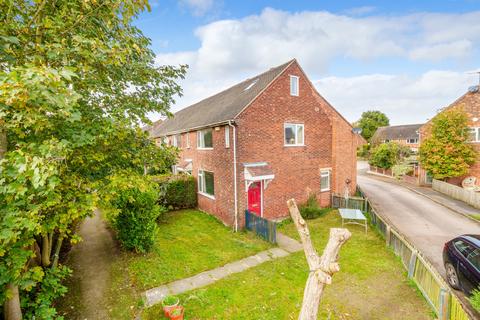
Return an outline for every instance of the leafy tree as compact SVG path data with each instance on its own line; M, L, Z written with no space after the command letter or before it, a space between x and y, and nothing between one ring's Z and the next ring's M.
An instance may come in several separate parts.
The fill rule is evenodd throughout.
M372 165L380 168L389 169L395 165L400 163L404 158L408 157L411 153L410 149L407 147L395 142L387 142L379 145L372 150L371 155L369 162Z
M55 297L53 293L63 294L59 280L69 272L59 264L58 257L63 241L78 241L72 233L72 226L91 214L100 199L97 191L107 187L106 178L118 171L126 170L139 175L151 169L162 170L159 166L166 165L176 158L176 152L167 148L154 148L153 144L141 130L135 129L142 123L148 123L147 113L155 111L169 116L169 107L181 90L176 81L184 76L187 67L154 66L154 54L149 47L150 41L131 22L138 14L149 7L146 0L127 1L115 0L92 1L74 0L2 0L0 4L0 125L1 129L0 196L0 303L4 303L5 319L22 319L21 304L26 317L55 318L55 309L49 305Z
M460 108L453 108L440 113L432 120L430 131L430 136L422 141L419 152L420 160L423 167L436 179L442 179L467 175L470 165L475 162L477 155L472 146L468 143L470 132L468 126L468 115Z
M357 126L362 129L361 135L367 140L371 138L377 129L378 127L385 126L389 126L389 120L387 116L383 113L379 111L367 111L362 113L361 117L358 122L356 122Z

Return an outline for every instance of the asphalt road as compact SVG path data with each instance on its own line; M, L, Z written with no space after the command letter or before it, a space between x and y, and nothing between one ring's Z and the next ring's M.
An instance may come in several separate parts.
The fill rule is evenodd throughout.
M384 217L419 250L420 250L424 255L443 276L445 276L442 258L442 252L444 243L458 235L465 234L480 234L480 224L465 217L435 202L404 187L390 182L386 179L373 176L361 172L358 178L358 183L362 189L379 213Z

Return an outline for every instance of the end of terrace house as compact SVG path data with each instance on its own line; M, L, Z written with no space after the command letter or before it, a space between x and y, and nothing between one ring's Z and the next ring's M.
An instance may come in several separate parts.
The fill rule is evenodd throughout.
M198 182L198 208L219 217L225 224L240 228L244 226L244 212L246 210L273 221L288 216L286 201L294 197L298 204L305 201L313 193L321 205L329 206L332 193L353 194L356 189L356 146L365 141L353 129L351 125L318 93L296 60L288 62L246 80L175 113L173 117L157 124L150 131L150 135L159 143L163 142L180 148L179 163L174 168L175 172L185 172L194 176Z

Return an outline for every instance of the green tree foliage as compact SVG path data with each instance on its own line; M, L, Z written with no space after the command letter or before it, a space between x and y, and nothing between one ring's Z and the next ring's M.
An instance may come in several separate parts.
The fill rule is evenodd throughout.
M385 126L389 126L389 120L387 116L383 113L379 111L367 111L362 113L360 120L356 123L358 127L362 129L361 135L368 141L374 134L378 127Z
M22 318L15 306L20 302L16 292L20 292L24 314L30 317L54 318L54 310L42 311L53 298L47 293L35 297L35 292L62 290L54 279L65 275L52 269L59 269L58 254L64 240L76 242L76 238L72 233L72 226L88 216L97 205L99 196L95 190L102 190L109 186L106 178L120 170L130 170L138 174L151 170L161 171L176 158L176 151L166 148L156 148L143 132L136 128L142 123L148 123L147 113L154 112L169 115L169 107L181 90L176 81L184 76L186 67L155 66L150 41L131 22L138 14L149 7L146 0L130 1L112 0L94 1L72 0L0 0L0 123L2 135L0 142L8 142L0 166L0 303L5 302L6 319Z
M468 115L461 109L454 108L440 113L432 120L431 129L431 135L422 141L419 152L420 161L423 167L436 179L443 179L451 177L459 177L467 174L470 166L475 162L477 155L472 146L468 143L470 132L468 126Z
M387 142L379 145L372 150L371 155L369 160L369 164L380 168L389 169L398 164L405 158L411 155L411 152L409 148L395 142Z

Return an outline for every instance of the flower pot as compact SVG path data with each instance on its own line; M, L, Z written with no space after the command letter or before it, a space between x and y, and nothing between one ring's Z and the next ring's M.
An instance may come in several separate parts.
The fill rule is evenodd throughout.
M179 300L180 299L176 298L176 302L172 304L166 304L163 300L162 304L165 317L170 317L170 311L174 308L178 306Z
M184 318L184 308L181 306L174 306L170 311L170 319L173 320L183 320Z

